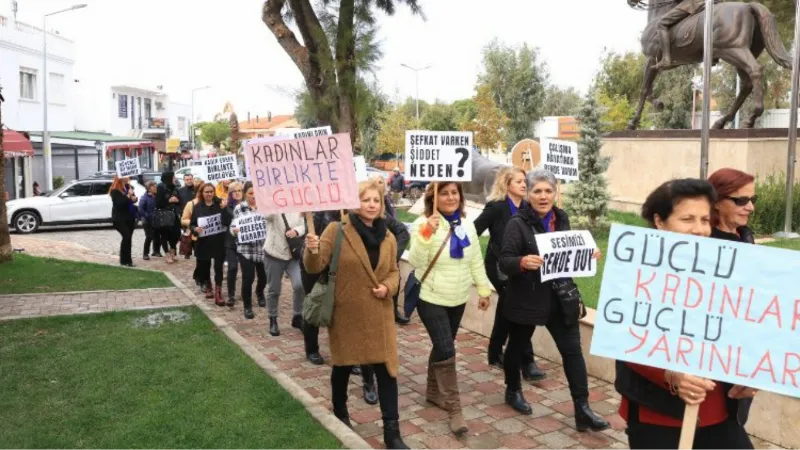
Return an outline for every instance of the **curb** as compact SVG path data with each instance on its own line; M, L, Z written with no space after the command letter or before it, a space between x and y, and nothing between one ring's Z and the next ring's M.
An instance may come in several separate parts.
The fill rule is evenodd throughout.
M118 290L113 290L109 289L105 290L83 291L49 292L17 294L6 294L0 295L0 299L12 298L29 297L46 295L50 296L67 295L99 294L108 293L141 292L171 290L176 289L176 287L165 287L163 288L130 289Z
M119 312L144 311L156 311L164 309L171 309L182 308L193 305L189 304L184 304L182 305L169 305L147 306L142 306L122 309L95 311L66 312L57 314L35 315L26 315L8 316L0 317L0 322L25 319L36 319L52 317L74 316L100 314Z
M326 408L318 402L302 387L284 373L223 319L211 316L213 309L202 300L198 300L192 291L188 288L170 272L165 271L164 273L208 318L221 331L271 377L275 379L291 396L301 403L310 414L326 429L348 448L353 449L369 449L373 448L361 436L345 425Z

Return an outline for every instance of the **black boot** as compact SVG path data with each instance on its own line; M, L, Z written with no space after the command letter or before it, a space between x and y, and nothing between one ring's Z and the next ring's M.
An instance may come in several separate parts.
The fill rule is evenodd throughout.
M227 306L231 308L233 308L235 304L235 297L230 295L227 301Z
M532 362L522 365L521 372L523 378L527 381L539 381L547 377L546 376L545 372L541 370L538 366L534 360Z
M346 404L340 407L334 406L333 411L334 415L342 422L347 426L352 429L352 426L349 417L349 413Z
M399 310L398 309L398 297L396 294L393 298L394 308L395 323L401 325L406 325L410 323L410 319L407 318L400 314Z
M142 259L145 260L150 260L150 258L147 253L148 252L144 252Z
M257 296L257 302L258 306L263 308L266 307L266 299L264 295L262 294Z
M503 368L503 361L504 355L502 349L498 353L494 353L490 351L488 354L488 364L502 370Z
M269 320L269 332L271 336L280 336L280 331L278 326L277 317L270 317Z
M364 398L365 402L370 405L376 405L378 402L378 397L374 381L372 382L365 382L363 386Z
M303 327L303 322L302 315L297 314L299 315L294 315L291 322L291 326L298 329L302 331Z
M254 318L255 316L252 310L252 299L250 298L244 298L243 296L243 301L244 317L249 320Z
M532 415L532 410L530 404L526 401L523 395L521 390L516 391L512 391L507 389L505 393L505 399L506 403L514 409L522 414L527 415Z
M588 403L588 399L579 399L574 401L576 428L578 431L583 432L590 428L593 431L602 431L609 428L609 423L592 411Z
M398 420L384 420L384 442L387 449L406 449L410 448L402 441Z

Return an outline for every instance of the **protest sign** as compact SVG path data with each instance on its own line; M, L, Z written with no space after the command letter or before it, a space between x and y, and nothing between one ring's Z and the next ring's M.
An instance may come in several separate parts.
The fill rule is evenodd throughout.
M800 271L800 252L619 225L614 225L611 230L591 349L591 354L699 376L800 398L800 298L797 291L797 275Z
M202 161L206 176L205 180L209 182L214 182L237 179L240 177L239 170L235 155L227 155L213 158L209 158Z
M221 214L215 214L210 216L202 217L198 218L198 226L204 229L198 236L203 237L219 234L225 231L222 225Z
M540 269L542 282L565 277L593 277L597 272L596 262L592 257L597 247L590 232L583 230L536 234L535 237L540 256L545 260Z
M405 151L405 178L410 181L449 181L464 182L472 180L472 148L473 136L471 132L451 132L410 130L406 132Z
M242 216L238 219L235 226L238 226L238 243L243 244L252 242L263 241L266 239L266 223L265 219L262 215L255 213Z
M330 126L325 126L323 127L305 129L278 129L275 134L276 137L282 137L286 139L301 139L313 137L333 135L332 130Z
M139 160L135 158L133 159L128 159L117 161L115 163L117 174L120 178L124 177L128 177L138 175L140 172Z
M355 156L353 160L355 169L356 179L357 182L365 181L368 179L368 175L367 171L365 158L362 156Z
M245 155L254 185L258 210L264 215L280 213L321 211L343 209L354 209L360 206L349 134L338 134L331 136L322 136L297 140L277 141L273 139L251 139L244 148Z
M579 177L578 148L578 144L574 142L548 139L542 137L540 146L542 153L541 163L545 169L553 173L555 177L563 181L577 181Z

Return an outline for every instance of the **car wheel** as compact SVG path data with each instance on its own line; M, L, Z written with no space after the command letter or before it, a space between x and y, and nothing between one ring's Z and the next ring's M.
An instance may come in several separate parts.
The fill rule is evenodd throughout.
M39 227L41 223L38 215L32 211L23 211L16 214L12 222L15 229L20 233L27 234L35 232Z

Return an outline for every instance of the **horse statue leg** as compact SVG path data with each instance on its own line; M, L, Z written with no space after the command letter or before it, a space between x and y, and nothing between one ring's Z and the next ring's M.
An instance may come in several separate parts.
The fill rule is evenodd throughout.
M638 128L645 103L648 97L651 95L654 81L660 70L656 68L656 59L653 57L648 57L645 62L644 73L644 79L639 101L633 117L630 121L627 128L630 130L634 130Z
M741 68L737 68L737 72L741 81L740 92L726 114L715 122L712 127L714 129L722 129L735 118L736 115L739 111L747 98L753 90L753 84L748 74Z

